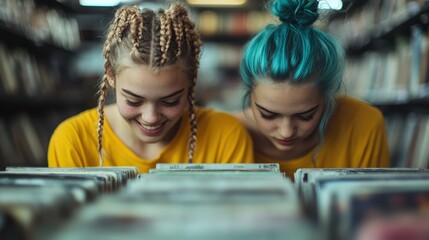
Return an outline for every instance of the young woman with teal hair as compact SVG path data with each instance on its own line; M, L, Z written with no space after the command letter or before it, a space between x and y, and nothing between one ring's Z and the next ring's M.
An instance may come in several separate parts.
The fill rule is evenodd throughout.
M318 8L319 0L272 0L268 5L272 13L279 18L280 23L267 25L246 45L240 71L246 90L244 101L245 109L236 116L242 121L249 131L254 141L255 161L263 163L270 162L279 163L282 169L290 178L298 168L389 167L389 153L385 125L382 113L376 108L360 100L339 94L342 84L343 69L346 60L344 50L332 37L312 25L319 17Z

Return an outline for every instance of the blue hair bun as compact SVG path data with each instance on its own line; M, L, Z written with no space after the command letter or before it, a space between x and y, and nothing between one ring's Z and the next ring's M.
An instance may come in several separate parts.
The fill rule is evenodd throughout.
M272 13L280 19L283 23L287 23L295 25L308 26L312 25L319 17L318 8L318 0L272 0L270 4L270 8Z

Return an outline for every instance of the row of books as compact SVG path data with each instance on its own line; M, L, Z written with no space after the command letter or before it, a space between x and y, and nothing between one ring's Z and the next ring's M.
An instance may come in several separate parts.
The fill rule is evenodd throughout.
M13 95L36 96L52 94L58 87L61 74L57 68L50 66L48 62L41 59L32 54L28 51L26 49L17 47L13 48L0 42L0 94L5 95Z
M29 39L37 44L50 43L61 48L70 50L77 49L80 45L80 37L78 24L76 19L67 15L62 9L56 8L52 8L42 5L36 4L34 0L18 0L14 1L0 1L0 31L7 31L12 33Z
M399 24L414 16L427 8L427 0L397 0L393 1L387 0L366 0L362 7L353 10L351 14L346 13L343 17L336 18L330 22L327 28L329 32L335 35L344 46L358 46L366 44L371 38L377 37L390 31Z
M0 174L0 214L7 222L0 227L3 239L45 240L92 239L210 239L294 239L303 240L318 239L343 240L386 239L413 240L428 238L429 170L414 168L379 168L299 169L294 174L294 184L279 171L278 164L159 164L148 173L140 173L133 167L44 168L24 167L9 167Z
M197 88L197 96L198 104L205 106L232 112L237 111L242 109L242 98L244 95L244 90L245 88L239 75L239 66L242 55L242 47L234 44L220 43L204 42L204 50L201 57Z
M222 12L218 11L204 10L199 13L196 20L196 24L198 28L202 35L206 37L219 35L220 36L250 36L254 34L264 27L268 23L274 22L274 18L266 11L228 11Z
M429 168L429 149L426 147L429 146L429 114L422 112L411 112L407 114L397 113L387 114L385 118L388 132L388 138L391 155L391 162L392 166L397 167L428 168Z
M203 63L206 62L206 66L215 66L217 71L222 71L222 69L234 69L238 73L239 66L242 58L243 50L242 46L237 46L232 44L224 43L216 43L208 42L204 44L204 50L201 57L201 60ZM201 65L201 77L205 77L205 71L207 67Z
M427 98L429 95L429 74L428 70L429 62L429 35L420 28L416 27L412 29L412 35L409 39L402 37L398 37L395 41L395 46L393 50L389 51L370 51L357 58L350 58L347 63L344 80L348 94L361 98L374 103L381 103L404 102L414 99Z
M3 115L0 119L0 169L4 169L5 166L13 165L16 166L47 166L47 151L50 137L57 125L68 116L75 112L73 111L69 112L64 110L63 112L51 111L35 115L22 112L11 115L7 117Z

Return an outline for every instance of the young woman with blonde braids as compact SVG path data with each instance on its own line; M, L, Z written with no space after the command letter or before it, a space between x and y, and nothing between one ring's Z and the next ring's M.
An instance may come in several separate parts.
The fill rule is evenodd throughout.
M188 14L188 9L180 3L173 3L166 10L161 9L156 12L132 6L124 6L118 9L108 31L103 50L105 71L100 83L98 107L83 112L66 120L58 126L51 138L48 153L48 167L122 166L137 166L141 172L146 172L158 163L247 163L253 161L252 142L247 132L237 119L227 114L213 110L195 107L195 90L201 45L201 40ZM115 91L116 103L106 106L105 100L109 87Z

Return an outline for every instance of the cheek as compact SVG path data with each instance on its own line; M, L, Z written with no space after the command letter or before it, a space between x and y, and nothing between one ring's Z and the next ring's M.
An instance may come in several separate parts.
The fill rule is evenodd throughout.
M160 108L162 109L161 111L163 115L170 119L173 119L182 117L183 114L186 109L187 109L188 105L187 100L186 102L186 97L183 97L180 101L178 105L169 107L163 106Z
M301 122L297 124L298 134L305 135L311 134L318 126L319 121L318 123L318 121L311 120L313 121L305 122Z
M185 105L177 105L179 106L169 107L163 107L161 111L163 115L169 119L176 119L180 118L183 114L185 107Z
M310 121L306 122L300 122L298 125L298 132L302 135L308 135L312 133L316 130L318 129L320 121L321 115L317 116Z
M269 133L276 129L276 126L275 121L268 121L260 117L257 117L256 119L256 123L261 132L265 134Z
M116 94L116 102L118 110L120 114L123 118L128 119L133 117L137 114L136 111L137 108L131 106L126 103L126 99L121 95L117 93Z
M119 113L120 113L122 117L126 119L135 117L135 116L139 114L137 110L137 108L129 106L129 105L123 102L118 102L117 104Z

